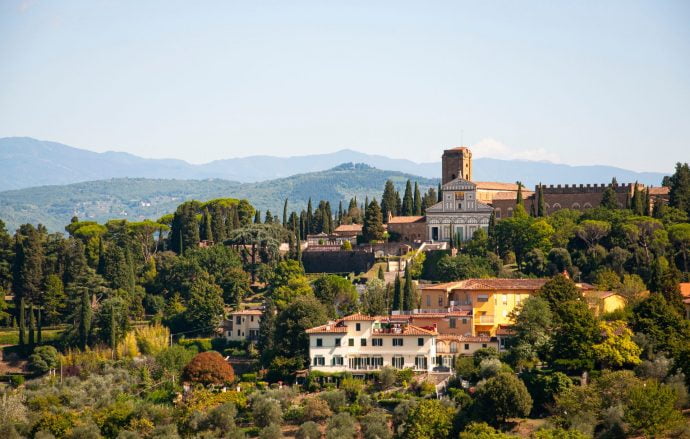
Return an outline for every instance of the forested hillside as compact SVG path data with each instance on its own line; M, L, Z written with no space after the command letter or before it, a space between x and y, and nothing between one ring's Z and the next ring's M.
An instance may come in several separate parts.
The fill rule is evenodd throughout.
M274 213L282 212L284 202L287 197L292 210L305 208L309 199L330 201L333 207L354 197L362 201L367 197L379 196L381 190L388 179L392 180L399 191L403 191L406 180L418 181L422 192L437 185L438 180L418 177L393 171L386 171L359 164L343 164L330 170L297 175L281 179L245 184L224 180L184 180L134 179L128 178L93 181L62 186L44 186L0 193L0 217L11 231L23 223L43 224L51 231L61 231L72 216L102 222L116 218L124 218L135 221L147 218L154 219L174 210L181 202L192 199L201 200L228 197L247 199L260 211L270 210Z

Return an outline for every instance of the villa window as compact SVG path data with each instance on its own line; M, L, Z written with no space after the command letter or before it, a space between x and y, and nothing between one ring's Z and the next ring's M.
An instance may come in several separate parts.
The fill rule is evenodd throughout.
M478 295L477 300L479 302L488 302L488 295Z
M450 347L450 352L453 353L457 353L458 351L458 346L456 342L451 342Z
M335 366L341 366L344 364L343 361L343 357L341 356L334 356L332 359L332 365Z
M404 358L402 357L393 357L392 360L392 366L395 368L402 369L404 366Z
M321 338L317 338L316 341L316 346L318 347L322 347L323 345L323 340Z
M432 296L428 295L426 297L426 304L427 306L431 306L431 297Z
M324 366L325 364L325 358L321 356L317 356L313 358L313 365L316 366Z
M466 350L466 351L470 349L470 345L468 344L464 344L464 350Z
M456 328L456 319L453 317L452 316L449 320L449 327L452 329Z
M418 369L427 369L427 358L423 356L416 356L415 359L415 368Z
M403 339L401 338L393 338L392 343L393 346L403 346Z
M352 338L348 339L348 346L354 346L354 340L355 339Z
M361 341L361 346L365 347L367 346L367 342L366 338L361 338L360 343Z
M372 346L383 346L383 339L381 338L373 338L372 341Z
M341 339L339 338L335 338L334 342L336 347L340 347L341 345Z
M424 346L424 339L422 338L418 338L418 346Z
M356 323L356 331L361 331L361 325L360 323Z

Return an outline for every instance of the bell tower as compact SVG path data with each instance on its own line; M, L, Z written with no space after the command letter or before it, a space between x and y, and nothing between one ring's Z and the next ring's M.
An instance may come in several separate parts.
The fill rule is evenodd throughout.
M445 184L457 178L462 178L471 182L472 176L472 166L471 161L472 155L470 150L465 147L457 147L452 149L444 150L442 158L442 184Z

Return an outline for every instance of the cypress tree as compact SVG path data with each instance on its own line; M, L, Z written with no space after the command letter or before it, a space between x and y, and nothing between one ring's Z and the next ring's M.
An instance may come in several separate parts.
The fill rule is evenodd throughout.
M645 191L644 202L644 215L647 216L651 216L651 202L649 188L648 186Z
M26 326L25 303L25 299L20 297L19 316L19 346L25 346L26 342Z
M539 185L537 194L538 200L537 216L540 217L546 216L546 212L545 203L543 192L543 187L541 183Z
M644 201L642 192L638 188L638 182L635 182L632 201L632 206L633 212L637 215L644 215Z
M363 237L366 242L383 239L383 227L381 211L375 198L369 205L365 215L363 229Z
M255 213L254 220L254 224L260 224L261 222L261 214L260 210L257 209Z
M415 291L414 286L412 283L411 273L409 269L406 269L405 274L405 281L403 289L403 310L410 311L416 308L417 302L415 295Z
M617 209L618 205L617 204L616 194L614 189L617 184L614 176L610 185L606 188L602 194L602 198L600 206L609 209Z
M437 198L436 202L441 202L442 200L442 194L441 185L439 182L437 190Z
M395 208L395 215L398 216L402 215L402 200L400 196L400 194L396 189L395 195L396 199Z
M379 268L377 275L377 278L380 280L385 281L385 276L382 265L381 267L380 265Z
M396 215L396 193L395 188L393 183L390 179L386 181L382 198L381 205L382 215L384 223L388 222L389 215L394 216Z
M99 236L99 239L98 244L99 242L98 251L98 257L97 274L103 274L105 269L105 258L104 251L103 240L101 236Z
M662 219L665 213L666 206L663 200L659 197L655 197L653 208L653 217L657 219Z
M418 216L422 215L422 199L417 180L416 182L415 180L414 189L414 210L413 215Z
M343 211L342 200L340 200L339 205L338 211L337 224L338 226L342 225L343 219Z
M117 328L115 312L115 307L111 303L110 322L110 348L115 349L117 345Z
M88 290L84 288L81 295L79 315L79 322L78 333L80 345L82 350L86 349L89 334L91 329L92 313L90 298Z
M29 308L29 321L28 342L30 347L33 347L35 344L35 325L34 306L32 303Z
M286 227L287 226L288 214L288 198L286 198L284 202L283 211L282 223L283 227Z
M365 200L364 205L362 211L364 218L366 218L367 212L367 210L369 206L369 201L368 196L365 196Z
M37 318L36 322L37 330L37 343L40 344L42 343L42 307L40 306L38 307L37 308Z
M333 232L333 223L331 206L329 201L325 201L324 214L324 219L325 229L326 227L325 233L330 234Z
M240 226L240 222L238 209L237 208L233 208L233 210L232 215L233 213L232 220L232 230L238 229Z
M264 222L265 224L269 224L273 223L273 216L270 210L267 210L265 214L265 218Z
M516 205L523 205L524 207L523 201L522 188L522 184L520 181L516 182L518 188L516 200Z
M690 168L688 163L682 163L678 162L673 175L667 179L665 179L665 185L669 187L669 204L673 207L680 209L690 215Z
M306 220L305 224L306 228L305 231L305 235L308 235L312 233L313 227L313 211L311 197L308 200L307 210L306 215Z
M301 265L302 261L302 256L301 241L299 237L297 237L296 246L296 258L300 263Z
M210 214L208 208L204 208L202 216L201 239L211 241L213 241L212 223L212 219Z
M403 302L402 291L402 287L400 278L399 274L397 274L394 283L392 310L396 310L398 311L402 310Z
M402 216L412 216L414 209L414 203L411 183L409 178L406 183L406 186L402 202Z

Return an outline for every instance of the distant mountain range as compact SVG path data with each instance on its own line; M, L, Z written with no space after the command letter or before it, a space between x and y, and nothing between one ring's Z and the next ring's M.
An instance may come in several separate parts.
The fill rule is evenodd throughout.
M311 196L315 208L320 199L330 201L334 215L338 210L338 203L342 201L346 210L349 199L356 196L360 204L368 196L380 199L386 180L391 179L402 194L407 180L417 181L424 192L438 184L439 179L429 179L395 171L383 171L364 164L345 163L329 170L295 175L284 178L254 183L243 183L218 179L194 180L127 178L119 178L60 185L44 186L0 192L0 217L7 225L8 230L13 231L22 223L43 223L50 231L62 232L72 216L100 222L115 218L124 218L135 221L147 218L156 219L165 214L173 212L177 206L185 200L194 199L203 201L220 197L245 198L262 211L262 221L267 209L282 218L283 202L288 197L290 211L305 208Z
M428 163L417 163L407 160L367 154L347 149L331 153L289 157L257 156L221 160L199 165L190 164L182 160L166 159L146 159L128 153L116 152L97 153L57 143L25 137L0 138L0 191L47 185L59 185L115 178L181 179L185 180L220 179L249 183L258 182L329 169L342 163L365 163L376 168L401 172L428 178L439 178L441 170L440 162ZM609 182L614 175L621 183L638 181L645 184L660 185L664 174L652 172L637 172L609 166L572 166L545 162L480 158L473 161L474 181L485 181L522 182L529 188L540 182L548 184L601 183ZM443 147L439 145L438 154L440 158Z

